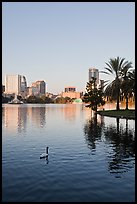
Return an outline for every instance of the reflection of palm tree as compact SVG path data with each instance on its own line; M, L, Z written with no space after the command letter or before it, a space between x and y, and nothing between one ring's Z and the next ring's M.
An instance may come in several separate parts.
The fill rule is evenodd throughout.
M108 158L110 159L109 164L109 171L112 173L122 173L132 167L131 162L132 157L134 160L135 152L135 141L133 136L133 132L128 130L128 124L126 120L126 129L123 129L121 126L119 129L119 120L116 128L113 126L106 127L104 131L106 140L112 145L112 150L113 150L111 154L110 153Z
M95 142L98 140L100 140L101 136L102 129L104 122L104 116L101 116L101 120L100 124L97 120L97 114L95 114L94 117L87 121L87 122L84 127L84 131L86 138L86 139L88 143L89 148L94 149L96 148Z

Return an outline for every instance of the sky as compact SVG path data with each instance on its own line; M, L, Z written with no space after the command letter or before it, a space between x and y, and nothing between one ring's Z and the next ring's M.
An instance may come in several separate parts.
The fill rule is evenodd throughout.
M32 83L38 80L44 80L46 83L47 92L58 94L64 91L65 86L75 86L77 90L85 92L85 88L88 81L88 76L89 68L95 67L100 71L105 71L106 63L112 58L120 57L132 62L134 69L135 67L135 2L2 2L2 83L5 84L5 75L10 74L17 74L24 75L27 80L27 86L31 86ZM100 73L98 78L105 80L112 80L114 77Z

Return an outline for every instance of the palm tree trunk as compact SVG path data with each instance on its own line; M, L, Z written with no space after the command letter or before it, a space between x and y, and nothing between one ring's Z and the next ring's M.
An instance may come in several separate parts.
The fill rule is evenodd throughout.
M95 107L95 112L97 115L97 104Z
M126 94L126 110L128 110L128 96Z
M118 111L120 109L119 102L120 94L119 81L116 83L118 83L117 86L118 84L117 89L117 105L116 110Z
M116 110L118 111L120 109L119 104L119 94L117 97L117 103Z

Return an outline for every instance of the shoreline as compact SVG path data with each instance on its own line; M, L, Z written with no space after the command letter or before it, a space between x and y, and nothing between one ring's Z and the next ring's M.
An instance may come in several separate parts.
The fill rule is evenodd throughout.
M128 110L122 109L118 111L116 110L105 110L97 111L97 114L99 114L103 116L113 117L127 119L134 119L135 121L135 109L130 109Z

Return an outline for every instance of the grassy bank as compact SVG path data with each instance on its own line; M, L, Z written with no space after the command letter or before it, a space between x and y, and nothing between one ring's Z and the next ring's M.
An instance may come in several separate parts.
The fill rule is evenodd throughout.
M135 110L124 110L122 109L118 111L116 110L111 110L97 111L97 115L98 114L106 116L115 117L124 118L131 119L135 119Z

